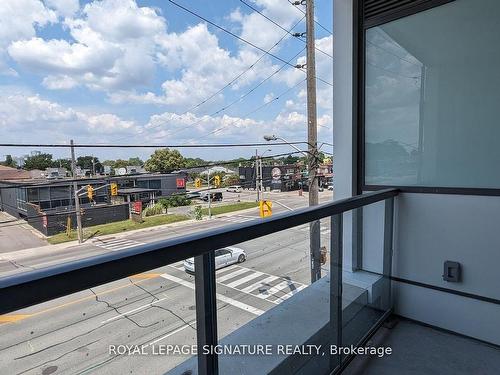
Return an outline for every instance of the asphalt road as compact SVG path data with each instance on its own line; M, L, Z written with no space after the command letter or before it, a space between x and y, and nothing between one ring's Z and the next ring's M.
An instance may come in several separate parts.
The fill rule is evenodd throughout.
M194 278L184 272L182 264L178 263L101 286L0 317L0 374L82 374L87 373L110 374L161 374L188 358L189 354L181 355L158 353L162 345L194 345L196 341ZM217 271L217 301L219 338L223 337L306 287L309 282L309 233L306 225L236 245L247 252L247 261ZM27 257L14 266L3 264L3 273L17 272L105 252L116 251L135 245L238 222L250 220L258 215L254 212L222 217L195 223L173 226L167 230L153 230L136 233L118 239L106 236L107 240L91 242L80 246L57 251L57 255L53 254ZM145 353L128 356L117 354L125 348L119 345L139 345ZM307 205L307 198L290 196L284 200L287 206L292 208ZM323 244L329 248L328 219L321 222Z

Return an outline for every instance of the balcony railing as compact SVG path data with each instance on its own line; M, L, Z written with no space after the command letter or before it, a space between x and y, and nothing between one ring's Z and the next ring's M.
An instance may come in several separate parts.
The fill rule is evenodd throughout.
M385 200L383 244L383 263L382 278L386 285L385 301L379 301L378 306L383 310L378 321L382 320L391 309L390 294L391 258L393 227L394 197L399 194L397 189L388 189L276 215L263 220L259 219L143 245L122 251L96 256L0 278L0 314L4 314L41 303L177 262L195 256L195 286L197 341L199 347L218 344L216 297L216 278L214 258L214 250L258 238L328 217L331 225L330 248L329 319L328 337L339 347L345 339L346 333L342 331L347 322L342 322L343 310L342 272L343 256L343 213ZM218 356L214 353L205 354L198 352L198 374L216 374L219 370ZM338 355L329 356L329 371L340 371L349 360L349 356ZM368 329L364 329L363 335L356 334L356 343L364 341L376 325L372 323Z

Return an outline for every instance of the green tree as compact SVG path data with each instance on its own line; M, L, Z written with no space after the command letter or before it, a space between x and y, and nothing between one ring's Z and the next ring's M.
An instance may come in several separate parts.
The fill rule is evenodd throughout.
M40 170L44 170L48 168L52 167L53 163L52 159L53 155L46 153L41 153L39 154L30 156L26 158L24 166L24 169L29 170L39 169Z
M76 161L77 166L78 166L83 169L88 169L92 171L94 166L93 161L95 164L95 171L96 173L100 173L103 171L103 167L101 163L100 164L99 159L93 156L83 156L77 158L77 163Z
M185 158L185 167L187 168L191 168L205 165L209 164L208 162L200 158Z
M131 157L133 158L129 158L128 163L127 165L132 166L144 166L144 162L138 157Z
M185 167L185 160L178 150L171 150L166 148L164 149L157 149L145 163L145 169L150 172L154 172L169 173L175 170Z
M61 158L62 159L57 159L53 161L52 167L57 168L64 168L69 171L71 171L71 162L69 159L65 159Z
M6 157L5 162L0 163L0 164L8 167L15 168L16 166L16 164L11 155L9 154L10 155L6 155Z

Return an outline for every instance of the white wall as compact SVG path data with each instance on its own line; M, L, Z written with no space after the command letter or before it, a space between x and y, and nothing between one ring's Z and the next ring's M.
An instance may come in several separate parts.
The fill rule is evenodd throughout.
M396 200L395 235L393 269L393 274L399 277L485 296L500 299L500 197L417 194L401 194ZM395 288L395 306L397 314L500 345L500 306L467 298L405 284L397 284ZM351 196L352 186L352 0L334 0L334 121L335 187L336 199ZM382 204L366 209L364 216L364 269L380 270L380 260ZM448 283L442 280L443 264L445 260L459 261L463 268L463 281L459 283ZM344 254L345 266L349 267L351 255L349 220L346 216L344 237L345 243Z

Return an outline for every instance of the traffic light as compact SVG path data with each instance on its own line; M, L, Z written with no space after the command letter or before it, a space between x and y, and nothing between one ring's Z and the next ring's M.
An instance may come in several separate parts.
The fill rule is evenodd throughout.
M201 180L200 178L196 178L195 181L195 186L196 188L200 188L201 186Z
M91 185L87 185L87 195L89 199L89 200L93 200L94 194L94 189Z
M216 187L220 187L221 183L221 177L219 175L215 175L214 178L214 184Z
M117 196L118 194L118 187L117 183L112 183L110 184L111 196Z

